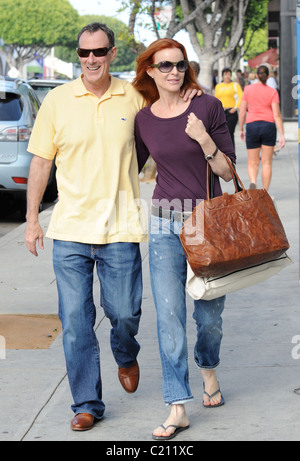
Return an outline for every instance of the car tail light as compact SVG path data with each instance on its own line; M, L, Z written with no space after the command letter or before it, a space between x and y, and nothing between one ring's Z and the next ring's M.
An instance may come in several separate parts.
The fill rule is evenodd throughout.
M12 177L13 181L18 184L27 184L28 180L27 178L19 177Z
M19 136L18 140L21 141L28 141L30 137L32 129L28 126L22 126L20 127L19 128Z
M22 126L18 127L10 127L0 132L0 142L11 142L24 141L28 141L31 133L31 127L27 126Z
M16 127L10 127L12 128L8 128L0 132L0 141L7 142L17 142L18 140L18 128Z

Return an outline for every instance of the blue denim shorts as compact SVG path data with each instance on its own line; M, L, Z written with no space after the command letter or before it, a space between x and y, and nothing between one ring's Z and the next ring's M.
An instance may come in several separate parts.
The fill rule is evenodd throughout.
M253 149L261 147L262 145L269 146L276 146L276 127L275 123L268 122L264 121L255 121L246 125L246 143L247 149Z

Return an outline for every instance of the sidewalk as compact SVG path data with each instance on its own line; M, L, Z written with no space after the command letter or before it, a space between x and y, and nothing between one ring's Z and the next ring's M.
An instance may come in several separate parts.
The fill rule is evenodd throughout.
M295 263L265 283L228 295L224 315L224 332L218 376L226 403L224 407L211 410L202 408L202 383L199 371L193 361L193 347L196 332L192 316L192 300L188 299L188 332L191 388L194 394L194 401L186 406L191 424L189 430L180 434L174 441L190 445L194 441L300 441L299 422L300 398L292 391L300 386L300 361L292 358L293 338L300 335L298 213L298 144L290 141L274 160L270 194L274 197L291 246L288 253ZM100 343L103 386L103 398L106 405L105 418L90 431L79 433L70 431L69 424L73 415L70 408L72 400L66 375L61 334L48 350L7 350L5 359L0 360L0 441L151 441L152 430L166 419L169 410L163 403L161 387L161 370L156 333L156 316L150 288L147 245L143 244L141 248L143 259L144 292L143 297L143 314L138 339L141 345L139 360L141 371L140 385L136 393L130 396L121 388L117 376L117 367L113 359L109 343L109 322L103 315L102 308L98 309L97 334ZM0 271L0 314L57 314L57 298L54 273L52 267L52 242L46 239L44 251L36 258L29 254L24 243L24 224L0 239L1 266ZM246 150L236 137L238 160L237 170L245 186L249 187ZM141 184L142 197L150 201L153 184ZM46 210L41 215L41 223L46 228L52 211ZM95 302L98 303L99 282L95 281ZM233 186L226 184L223 189L233 191Z

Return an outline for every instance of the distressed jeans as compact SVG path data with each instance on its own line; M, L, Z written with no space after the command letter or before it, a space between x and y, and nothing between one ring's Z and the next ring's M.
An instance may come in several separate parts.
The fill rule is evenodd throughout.
M89 413L99 420L103 415L105 406L102 400L102 386L100 366L100 351L94 328L96 317L96 310L93 298L93 282L95 265L100 284L101 305L112 326L110 339L113 355L118 365L123 368L130 367L135 363L140 347L135 338L138 330L141 313L142 287L141 259L139 245L135 243L115 243L100 245L94 245L61 241L55 240L53 248L53 260L57 283L59 302L59 316L62 322L63 334L63 341L68 377L74 402L71 409L76 413Z
M163 396L166 404L183 403L193 399L189 384L188 353L186 333L186 292L185 287L186 283L187 267L186 258L179 237L182 224L177 221L151 216L149 238L149 256L152 291L157 312L157 327L163 377ZM221 316L224 309L225 297L221 297L210 301L198 300L194 302L194 310L193 317L196 323L197 331L197 337L194 349L194 359L199 368L213 369L217 367L220 361L219 356L222 337L222 320Z

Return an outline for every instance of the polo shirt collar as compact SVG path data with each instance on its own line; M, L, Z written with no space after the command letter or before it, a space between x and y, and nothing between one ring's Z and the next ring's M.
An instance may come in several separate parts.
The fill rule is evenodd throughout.
M111 76L111 83L108 89L104 95L108 98L115 95L120 95L125 93L124 84L124 82L120 79L114 78L116 77ZM74 88L73 86L75 96L83 96L90 93L83 84L82 77L83 74L73 82Z

